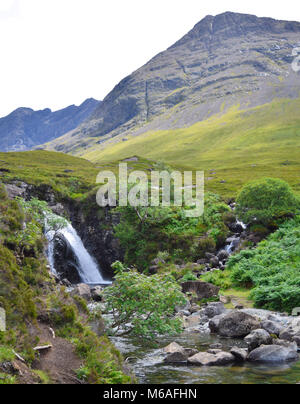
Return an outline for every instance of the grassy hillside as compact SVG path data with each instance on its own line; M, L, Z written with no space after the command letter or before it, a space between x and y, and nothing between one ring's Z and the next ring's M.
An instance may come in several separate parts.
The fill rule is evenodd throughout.
M300 99L293 100L283 99L245 111L240 111L237 107L232 109L224 115L216 115L206 121L200 122L190 127L176 130L149 132L136 137L129 137L128 142L123 142L100 148L83 156L93 162L102 163L119 160L133 156L140 156L147 159L162 160L176 167L197 169L206 171L206 186L209 190L216 191L223 195L232 196L242 185L250 180L265 176L277 177L288 181L296 191L300 191L299 173L300 167Z
M46 241L43 235L42 226L36 217L36 213L24 209L17 202L8 199L4 186L0 183L0 307L6 309L6 332L0 332L0 384L17 383L33 384L42 382L53 383L61 382L66 375L68 382L73 381L76 375L84 382L97 383L128 383L131 379L123 373L123 362L119 353L105 336L99 337L90 330L90 314L87 309L86 304L81 298L72 297L68 294L63 286L57 285L54 279L49 273L44 252ZM49 363L33 349L38 345L49 345L50 341L52 346L51 353L58 361L62 354L69 357L64 369L55 369L55 363ZM57 338L52 337L49 327L54 330ZM24 361L17 360L16 352L23 357ZM52 376L56 379L51 380Z

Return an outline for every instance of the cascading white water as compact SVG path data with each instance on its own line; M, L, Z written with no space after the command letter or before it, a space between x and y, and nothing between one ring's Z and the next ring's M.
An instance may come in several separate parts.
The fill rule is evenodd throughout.
M54 260L54 236L58 234L62 235L69 244L76 259L78 264L78 272L82 282L91 285L108 285L112 282L104 280L101 274L101 270L94 259L93 259L84 246L82 241L75 230L72 225L68 223L66 227L56 232L49 230L46 232L46 236L49 242L48 247L48 258L51 271L55 274L57 273L55 269Z

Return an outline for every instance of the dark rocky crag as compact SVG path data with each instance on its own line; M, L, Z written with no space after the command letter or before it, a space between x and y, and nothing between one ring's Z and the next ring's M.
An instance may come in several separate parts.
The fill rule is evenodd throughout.
M235 106L246 109L268 103L277 98L295 98L299 97L300 83L297 73L291 67L294 57L291 51L300 44L300 22L280 21L248 15L228 12L214 17L209 15L201 21L184 37L168 49L155 57L145 65L120 82L96 109L89 119L73 131L48 145L50 149L75 153L104 148L106 140L114 137L114 141L126 140L128 135L138 135L150 130L182 128L203 120L217 113L225 113L230 107Z
M118 217L112 214L111 209L105 208L100 210L93 195L83 204L77 202L71 199L62 198L54 192L50 186L44 184L40 185L29 185L25 183L18 182L5 185L10 198L21 197L28 201L34 197L46 201L51 209L58 215L68 218L79 235L88 251L96 260L103 272L104 277L111 278L113 275L111 265L118 260L123 261L124 255L118 241L114 236L113 227L118 221ZM62 238L56 236L55 243L55 249L54 256L56 269L62 279L66 279L73 283L79 283L80 279L76 270L76 260L66 241Z
M57 138L69 131L74 129L91 115L100 102L93 99L88 99L79 106L73 105L61 110L53 112L49 109L37 111L27 108L19 108L7 116L0 119L0 151L8 152L9 151L22 151L29 150L38 145L52 140Z

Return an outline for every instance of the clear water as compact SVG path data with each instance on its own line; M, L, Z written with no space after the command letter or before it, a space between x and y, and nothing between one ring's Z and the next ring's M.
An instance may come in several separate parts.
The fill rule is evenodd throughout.
M233 346L245 347L244 342L240 340L220 339L218 337L204 334L185 333L176 337L167 337L161 338L155 347L142 339L122 338L113 338L112 340L127 360L140 383L145 384L295 384L300 382L300 362L277 365L255 365L248 363L241 365L236 364L231 366L221 367L203 367L175 366L163 363L164 356L161 349L170 343L175 341L184 347L195 348L201 351L206 351L212 343L222 343L224 350L228 350Z

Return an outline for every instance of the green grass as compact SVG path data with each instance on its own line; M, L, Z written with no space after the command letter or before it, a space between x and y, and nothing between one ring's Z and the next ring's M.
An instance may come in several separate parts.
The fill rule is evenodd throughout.
M300 167L300 99L291 100L287 99L279 99L269 104L243 111L233 108L224 115L217 115L207 120L183 129L149 132L136 137L129 136L129 141L115 144L104 149L99 148L87 153L82 156L92 161L104 163L121 160L133 156L137 156L156 161L161 160L175 167L183 169L193 169L204 170L211 179L206 181L207 189L225 196L233 196L246 183L253 179L270 176L285 179L296 191L300 192L300 183L299 179ZM213 175L210 170L216 171Z
M7 332L0 332L0 363L14 360L14 355L12 349L19 353L26 361L29 366L33 363L36 354L33 349L39 342L39 325L38 318L41 313L49 312L49 323L57 335L69 340L76 339L81 350L80 355L90 372L89 383L129 383L132 379L123 373L123 360L120 354L105 336L98 338L90 329L85 308L65 292L64 287L58 286L48 270L46 257L44 255L46 242L41 227L28 212L23 212L21 206L15 201L9 200L3 186L0 181L0 307L5 309ZM33 228L36 233L28 245L28 238L23 238L20 242L18 236L23 233L29 228ZM18 382L17 377L13 378L8 375L0 374L0 384L10 384ZM39 376L42 384L50 382L42 372ZM35 227L31 227L34 222Z

